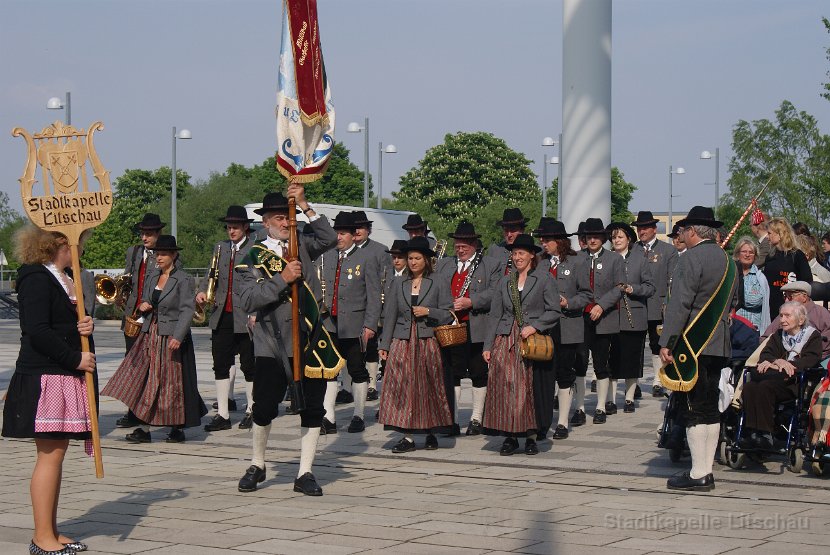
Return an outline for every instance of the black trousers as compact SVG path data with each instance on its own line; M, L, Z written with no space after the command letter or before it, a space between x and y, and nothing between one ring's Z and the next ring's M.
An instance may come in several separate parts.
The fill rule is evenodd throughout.
M381 329L379 328L375 336L370 339L367 343L365 355L365 362L370 363L378 363L380 359L379 360L378 345L378 337L381 333Z
M660 337L657 333L657 326L662 324L662 320L648 320L648 339L649 345L652 355L659 355L660 350L659 341Z
M584 325L585 340L582 346L582 353L585 363L584 367L577 368L577 374L581 377L585 377L587 370L588 350L590 349L596 380L609 378L608 364L609 360L612 334L596 334L596 323L591 320L589 316L585 313L584 317L585 327Z
M618 334L612 336L612 340L609 360L610 364L610 371L612 379L621 379L642 378L643 374L645 336L647 332L643 331L622 331Z
M721 416L718 406L719 394L719 384L721 369L728 365L728 358L704 355L698 358L698 379L692 390L686 393L679 393L678 405L681 413L681 421L685 421L687 427L703 424L720 424Z
M353 383L367 383L369 380L369 374L366 368L365 359L365 353L361 351L360 338L353 338L343 339L333 335L338 350L345 360L347 369Z
M768 371L767 373L759 375L760 381L754 375L753 379L745 384L742 396L745 409L745 420L747 428L767 432L773 432L775 428L775 411L777 404L797 397L798 387L796 381L790 378L783 372Z
M235 355L239 355L241 369L245 377L246 382L254 381L255 364L253 347L253 343L248 333L234 333L232 313L223 312L216 330L211 332L211 347L214 364L213 368L215 380L229 379L229 371L235 360Z
M562 344L560 343L555 345L556 352L554 356L555 368L555 380L560 389L568 389L572 387L576 381L577 371L577 358L582 344ZM586 372L583 372L582 377L584 377Z
M473 387L487 387L488 366L483 357L483 343L470 343L469 333L467 341L463 344L442 349L445 367L450 371L454 386L460 386L462 378L471 378Z
M282 364L276 359L268 357L255 357L255 376L253 388L253 397L252 418L254 423L261 426L268 426L278 414L278 408L284 397L290 381ZM324 413L323 404L327 381L323 379L315 379L304 377L302 381L306 407L300 414L301 426L306 428L319 427L322 423Z

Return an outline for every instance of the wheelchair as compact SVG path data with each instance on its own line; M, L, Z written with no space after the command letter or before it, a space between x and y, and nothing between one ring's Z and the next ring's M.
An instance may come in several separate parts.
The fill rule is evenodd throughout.
M830 461L815 460L814 452L811 456L807 433L810 400L814 390L828 372L823 366L804 370L797 376L798 390L795 398L778 404L774 416L775 428L772 449L746 445L744 424L745 414L743 407L737 408L732 405L723 413L721 429L721 443L719 453L721 461L731 468L737 470L745 467L748 459L759 463L770 456L784 456L788 470L796 474L802 471L805 460L817 463L822 470L825 464L830 472ZM744 384L751 378L747 372L744 376Z

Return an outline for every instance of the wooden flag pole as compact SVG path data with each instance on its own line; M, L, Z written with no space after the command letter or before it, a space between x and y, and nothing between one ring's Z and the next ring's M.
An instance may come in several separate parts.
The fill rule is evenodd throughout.
M291 285L292 323L292 360L293 380L292 411L297 412L305 409L305 399L302 382L303 369L300 345L299 281L295 280ZM296 200L292 195L288 200L289 239L287 260L290 262L299 259L299 251L296 212Z

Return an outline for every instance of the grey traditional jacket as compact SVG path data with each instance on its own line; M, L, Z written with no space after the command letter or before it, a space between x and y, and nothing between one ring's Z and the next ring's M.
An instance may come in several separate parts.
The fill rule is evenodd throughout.
M665 305L669 284L679 258L677 250L674 246L657 239L649 250L639 243L631 246L631 251L642 250L649 264L655 293L647 299L648 321L663 321L663 306Z
M250 236L245 238L238 250L233 257L233 266L231 263L233 242L229 240L220 241L213 249L220 248L217 270L217 278L213 310L208 324L212 330L216 330L225 307L228 291L228 285L231 267L240 264L254 243L254 237ZM234 333L247 333L247 325L248 313L242 309L239 301L241 289L237 279L232 282L232 308ZM203 279L199 288L200 292L206 293L208 279Z
M558 324L561 314L559 303L559 293L556 281L548 272L539 272L537 266L537 270L529 273L520 296L523 325L533 326L539 333L549 333ZM515 318L514 307L511 299L509 285L510 275L501 277L496 286L492 302L487 335L483 347L483 351L491 351L495 335L508 335L511 331Z
M390 289L385 299L384 316L384 327L378 346L380 350L388 351L393 338L402 339L409 339L413 324L411 289L412 279L406 275L392 279ZM414 323L417 327L416 335L420 339L434 337L433 327L449 323L452 319L449 311L452 306L452 300L449 287L444 285L442 280L434 274L423 278L416 306L429 307L429 315L425 317L415 318Z
M290 287L277 271L269 278L262 269L242 264L235 268L235 279L240 281L240 305L246 313L255 313L257 319L253 334L255 356L277 358L280 354L276 343L281 342L285 352L290 355L292 340L292 322L290 296ZM318 300L320 295L320 286L312 260L336 246L337 236L324 215L306 226L313 230L313 237L304 233L299 236L299 256L303 269L303 280ZM300 326L303 331L308 332L305 320L301 319Z
M126 250L125 273L131 273L130 283L131 289L124 308L124 316L130 315L135 311L139 292L140 270L144 255L145 249L143 245L133 245ZM154 254L149 251L147 258L144 271L145 275L144 283L150 280L154 274L158 273L158 266L156 263ZM121 330L123 330L124 326L124 318L122 318Z
M625 271L623 259L615 253L602 248L598 252L598 256L592 259L590 253L586 253L590 277L591 270L593 267L593 293L591 302L599 305L603 308L603 313L596 326L596 334L615 334L620 331L618 311L622 293L617 284L625 283Z
M648 262L642 249L635 246L623 259L625 263L625 283L632 286L633 293L626 296L629 309L631 313L631 322L625 308L624 299L620 300L619 319L620 331L646 331L648 327L648 317L646 303L654 296L655 287L652 280L651 271L654 263Z
M491 302L496 285L500 277L496 260L484 256L476 267L471 278L470 285L468 289L469 297L472 302L472 309L469 313L468 331L472 343L482 343L486 335ZM451 286L453 277L456 273L458 268L458 259L455 255L443 259L438 263L435 274L443 280L443 286L452 292Z
M341 263L340 278L338 283L337 300L338 317L334 318L331 313L333 307L339 251L335 250L326 251L317 262L318 266L322 260L323 278L326 282L326 293L325 304L329 309L323 319L326 329L337 334L340 339L360 338L364 327L377 332L381 309L380 273L377 259L372 251L359 248L355 246Z
M366 250L375 257L379 269L387 268L387 272L393 272L393 268L391 255L387 252L388 247L377 241L368 238L361 246L357 246L360 250Z
M661 347L666 347L672 338L680 338L686 327L699 313L716 291L726 270L726 265L735 263L713 240L707 240L687 249L680 258L672 280L672 287L665 314L663 331L659 343ZM727 303L711 339L703 351L703 355L726 357L731 357L731 345L728 318L732 303ZM730 295L734 297L735 286Z
M166 336L171 336L183 343L190 332L191 323L195 309L195 288L194 279L183 270L175 267L161 292L158 304L154 305L154 310L158 323L158 334ZM157 272L145 279L142 295L143 301L151 302L153 292L159 280L160 272ZM148 332L152 318L146 315L142 327L142 332Z
M506 248L504 242L490 244L485 256L492 259L498 269L497 271L499 276L505 275L509 260L512 252Z
M583 312L591 298L588 260L584 253L580 252L558 263L556 271L556 279L559 295L565 297L568 304L567 308L562 308L559 323L562 344L578 344L584 342L584 325ZM549 258L544 258L540 261L537 271L553 274Z

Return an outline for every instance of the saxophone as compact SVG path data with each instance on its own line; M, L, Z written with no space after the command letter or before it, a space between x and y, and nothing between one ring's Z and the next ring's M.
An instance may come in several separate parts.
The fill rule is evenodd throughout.
M215 299L215 291L218 278L218 263L221 250L221 244L218 244L214 252L209 269L207 279L206 299L203 305L196 305L192 322L196 324L204 323L206 319L206 307L213 306Z

